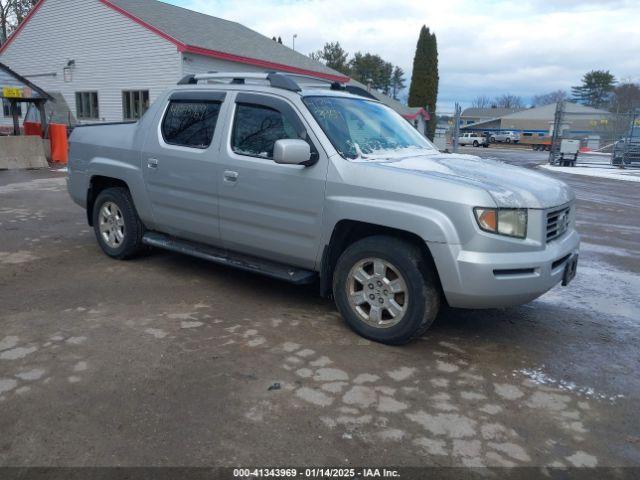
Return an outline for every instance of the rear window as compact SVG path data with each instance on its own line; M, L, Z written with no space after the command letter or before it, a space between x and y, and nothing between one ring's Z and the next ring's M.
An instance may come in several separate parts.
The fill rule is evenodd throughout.
M212 141L222 102L198 101L171 101L164 118L162 125L162 133L164 140L167 144L194 148L205 149L209 147Z

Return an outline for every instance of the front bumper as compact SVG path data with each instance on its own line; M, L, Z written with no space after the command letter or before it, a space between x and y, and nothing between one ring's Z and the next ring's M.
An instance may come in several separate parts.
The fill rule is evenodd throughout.
M463 251L460 245L438 244L429 244L438 271L445 296L450 306L460 308L493 308L520 305L534 300L562 281L565 266L570 257L579 251L580 237L574 229L564 236L546 244L544 250L527 252L493 253Z

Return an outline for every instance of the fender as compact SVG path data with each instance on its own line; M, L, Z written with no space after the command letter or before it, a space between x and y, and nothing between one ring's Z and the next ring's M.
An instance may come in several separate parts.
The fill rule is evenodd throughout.
M345 196L331 196L326 198L323 233L324 237L322 245L328 244L336 224L343 220L352 220L391 228L415 234L426 242L433 243L461 244L456 228L448 217L438 210L429 207L390 200Z
M122 181L128 186L130 192L139 216L145 225L152 228L154 224L153 216L150 202L147 193L142 172L140 168L126 161L122 161L110 158L100 157L94 157L88 163L87 169L89 178L100 176L111 178Z

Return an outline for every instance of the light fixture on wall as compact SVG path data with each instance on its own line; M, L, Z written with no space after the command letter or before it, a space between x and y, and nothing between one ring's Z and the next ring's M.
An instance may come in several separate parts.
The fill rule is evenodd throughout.
M76 63L75 60L69 60L63 70L64 83L70 83L73 79L72 69L75 68Z

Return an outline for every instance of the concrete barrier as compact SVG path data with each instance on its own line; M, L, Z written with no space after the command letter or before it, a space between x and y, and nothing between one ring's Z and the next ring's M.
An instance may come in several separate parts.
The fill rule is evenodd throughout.
M26 169L47 168L48 164L45 155L43 141L40 137L34 136L21 136L17 137L9 136L0 136L0 170L5 169Z

